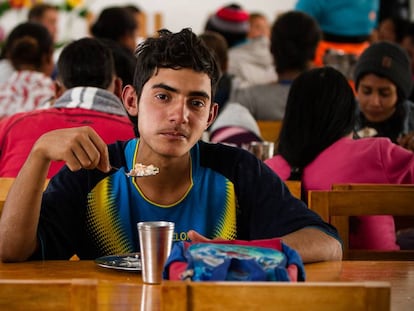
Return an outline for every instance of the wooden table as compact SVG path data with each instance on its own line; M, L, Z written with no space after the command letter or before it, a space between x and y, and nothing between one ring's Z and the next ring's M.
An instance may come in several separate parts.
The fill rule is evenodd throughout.
M97 285L96 299L97 303L94 309L99 310L146 310L160 310L160 304L161 286L147 285L143 286L140 273L112 270L99 267L92 261L42 261L37 262L13 263L0 263L0 285L11 281L38 280L42 281L55 280L65 281L78 280L94 280ZM391 310L396 311L414 310L414 262L408 262L400 261L396 262L386 261L381 262L369 261L345 261L343 262L326 262L306 265L307 282L368 281L386 281L391 283ZM15 292L16 300L24 299L26 293ZM0 286L0 309L5 308L1 304L5 297Z

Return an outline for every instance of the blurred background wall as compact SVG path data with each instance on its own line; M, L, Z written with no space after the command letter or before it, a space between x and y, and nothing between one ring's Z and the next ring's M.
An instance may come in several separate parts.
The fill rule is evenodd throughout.
M104 7L115 5L133 4L139 7L147 15L147 31L150 36L155 31L154 27L155 23L154 19L156 15L161 16L163 26L173 31L178 31L186 27L191 27L197 34L202 31L208 16L220 7L231 3L235 3L239 4L249 11L259 11L265 13L269 20L273 21L276 16L282 12L293 8L295 0L230 0L228 1L220 0L110 0L38 0L38 2L43 2L55 4L62 7L59 23L59 28L58 41L65 41L82 37L88 33L88 22L96 16ZM0 0L0 40L18 23L26 20L27 12L27 7L37 0ZM9 5L9 8L4 9L4 4ZM82 15L86 10L87 16Z

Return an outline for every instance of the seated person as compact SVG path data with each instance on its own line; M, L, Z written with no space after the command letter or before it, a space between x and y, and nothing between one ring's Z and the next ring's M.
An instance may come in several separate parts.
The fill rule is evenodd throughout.
M136 46L136 33L139 27L133 14L125 7L114 6L105 8L101 11L97 18L91 26L90 31L93 37L102 39L103 38L112 40L117 42L128 51L134 53Z
M12 65L14 70L5 82L0 84L0 118L24 111L31 111L44 106L55 94L55 87L54 83L50 77L54 68L53 55L54 47L52 38L48 30L43 25L36 23L26 22L18 25L11 31L7 39L6 46L6 57Z
M30 152L31 148L39 137L52 130L87 125L95 129L105 142L109 143L134 137L133 125L130 121L120 99L117 95L121 96L122 90L122 82L115 72L113 56L114 52L97 40L90 38L83 38L69 44L65 47L60 55L58 62L59 75L57 79L58 90L57 99L51 108L43 109L15 114L0 121L0 176L15 177L18 173ZM61 161L54 161L49 168L47 178L52 177L65 163Z
M246 108L237 103L228 103L212 125L209 130L211 142L219 143L226 143L240 147L253 141L262 141L259 128L256 121Z
M139 115L138 126L140 137L108 146L90 126L51 131L38 139L9 192L0 221L0 260L4 262L34 259L67 259L76 253L80 259L92 259L104 255L126 253L138 250L137 221L161 220L174 221L176 240L205 241L209 239L235 239L252 240L279 237L301 255L303 262L310 262L342 259L342 250L336 229L326 223L301 201L292 196L284 183L262 162L245 150L220 144L208 144L199 139L217 115L217 105L212 101L219 77L219 71L216 61L208 49L189 28L176 33L161 29L158 36L146 39L138 48L134 85L127 85L123 91L124 106L130 115ZM146 177L129 177L124 174L134 168L136 164L153 165L159 168L159 174ZM50 163L57 160L65 160L66 166L51 179L42 196L42 188Z
M355 122L355 111L356 105L353 91L346 79L340 72L331 67L323 67L302 73L293 83L288 96L286 111L280 134L277 155L264 162L284 180L290 179L301 180L305 199L309 190L330 190L332 185L336 183L390 183L401 184L414 183L414 153L403 148L393 143L387 138L378 138L352 139ZM363 249L397 250L395 226L393 216L367 216L355 218L350 230L350 248Z
M246 87L252 85L272 82L277 80L277 76L273 68L273 60L269 48L269 38L262 36L250 39L247 36L249 29L249 13L237 4L230 4L219 8L216 12L209 17L205 26L205 30L219 32L226 40L228 45L229 51L228 73L235 76L240 82L237 87Z
M407 53L398 45L394 43L384 41L375 43L363 52L356 65L354 73L356 96L358 102L357 119L356 128L358 137L368 137L373 136L390 138L393 142L398 143L407 149L414 150L414 103L408 100L412 87L410 60Z
M280 79L276 82L256 85L241 89L235 90L232 94L230 100L239 103L247 108L256 120L270 120L279 121L283 120L285 109L287 96L292 82L300 73L312 67L316 49L321 37L321 32L315 20L311 17L304 13L296 11L288 11L278 17L272 26L271 31L271 40L270 49L274 62L274 69Z

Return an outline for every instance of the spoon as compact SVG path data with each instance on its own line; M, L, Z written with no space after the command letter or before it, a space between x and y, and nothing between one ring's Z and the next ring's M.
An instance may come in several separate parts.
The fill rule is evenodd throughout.
M124 168L119 168L112 166L111 165L111 169L116 170L122 170L127 177L140 177L151 176L155 175L159 173L159 168L151 164L152 165L144 165L140 163L137 163L133 169L132 169L128 172L125 171Z

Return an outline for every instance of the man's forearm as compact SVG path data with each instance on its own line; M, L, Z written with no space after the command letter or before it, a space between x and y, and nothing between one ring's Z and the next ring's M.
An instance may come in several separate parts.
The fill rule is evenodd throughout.
M22 261L27 259L35 250L37 246L36 235L39 217L42 194L50 162L42 160L38 161L35 156L31 154L18 175L9 191L0 220L0 261Z
M342 247L339 241L320 230L313 228L304 228L282 237L283 241L290 247L298 251L304 263L323 261L327 261L342 260Z

